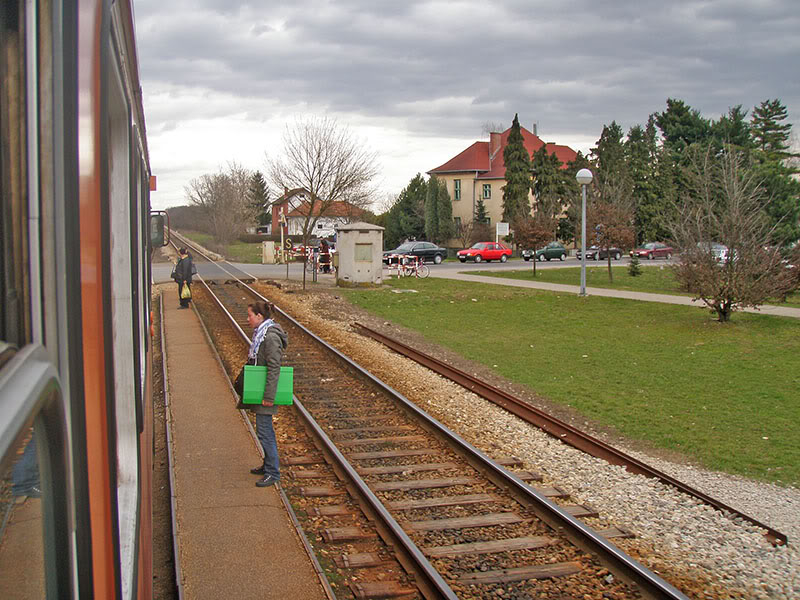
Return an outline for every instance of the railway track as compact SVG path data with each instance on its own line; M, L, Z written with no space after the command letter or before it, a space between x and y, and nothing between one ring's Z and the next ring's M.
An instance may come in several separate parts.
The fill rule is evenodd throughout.
M278 319L291 336L284 363L295 368L296 409L279 413L279 445L286 474L283 485L319 555L331 558L331 567L343 581L336 592L348 591L340 597L511 598L585 597L592 598L686 598L682 593L616 548L609 540L627 533L611 527L600 531L584 523L603 523L590 507L573 505L558 487L541 485L537 474L520 469L521 462L513 457L490 457L482 453L282 312ZM206 321L230 375L238 371L247 341L246 305L260 295L244 284L212 284L195 294L195 303ZM221 315L239 331L218 323Z

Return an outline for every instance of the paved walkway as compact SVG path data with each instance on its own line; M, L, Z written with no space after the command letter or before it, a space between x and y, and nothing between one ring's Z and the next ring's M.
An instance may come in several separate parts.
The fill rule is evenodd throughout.
M565 293L580 294L580 286L569 285L501 278L497 277L474 275L450 271L436 270L432 268L429 276L441 278L533 289L540 289ZM692 306L699 308L708 308L703 301L695 301L690 297L619 290L602 288L586 287L586 295L620 298L634 300ZM743 310L751 313L800 318L800 309L782 306L764 305L759 310L750 308Z
M186 599L234 598L239 599L326 599L326 594L275 487L257 488L249 469L261 461L260 453L246 427L221 366L212 351L194 310L178 310L176 294L164 289L164 315L175 482L177 533L184 592Z

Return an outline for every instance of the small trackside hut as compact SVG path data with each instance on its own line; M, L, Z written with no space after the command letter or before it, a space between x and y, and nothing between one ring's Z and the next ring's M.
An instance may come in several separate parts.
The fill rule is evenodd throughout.
M337 252L338 258L337 285L341 286L364 285L376 285L382 283L382 269L383 227L362 222L337 226Z

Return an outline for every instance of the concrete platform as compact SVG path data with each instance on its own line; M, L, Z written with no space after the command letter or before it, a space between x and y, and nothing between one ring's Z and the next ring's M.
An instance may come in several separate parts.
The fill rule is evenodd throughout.
M248 471L261 461L260 454L244 422L221 367L216 359L194 310L178 310L177 295L164 291L164 317L175 483L177 532L184 596L188 599L233 598L286 599L290 598L321 599L327 598L311 560L283 505L277 488L255 488L256 477Z

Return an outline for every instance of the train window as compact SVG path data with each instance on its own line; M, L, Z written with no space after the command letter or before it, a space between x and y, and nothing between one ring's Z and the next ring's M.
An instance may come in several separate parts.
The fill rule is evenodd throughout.
M142 365L139 316L136 309L137 296L134 289L140 275L139 232L132 224L137 222L139 215L132 200L132 161L131 110L125 96L121 72L115 60L109 63L108 80L108 152L109 194L111 288L111 313L114 380L114 409L116 418L117 482L117 498L119 517L120 568L123 597L130 597L134 586L136 535L138 530L139 480L139 459L137 411L137 399L143 382L138 366ZM112 50L111 57L118 54Z
M20 447L12 449L8 462L12 463L5 471L0 486L0 505L3 509L3 523L0 538L0 597L45 598L45 584L43 548L42 497L39 463L33 427L28 427L24 432ZM26 569L18 568L24 564Z
M30 288L26 267L28 263L27 232L28 219L26 158L28 154L26 96L26 13L23 2L3 2L0 11L0 239L0 339L21 346L30 339L30 315L26 308L29 302Z
M3 399L0 421L0 506L3 515L0 530L0 598L19 598L70 597L72 569L70 565L69 528L70 518L67 499L66 429L64 425L64 408L58 376L43 347L31 344L16 353L0 370L0 395Z

